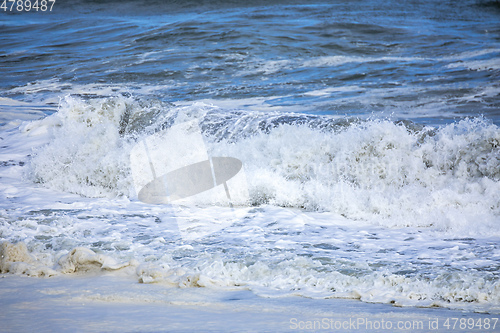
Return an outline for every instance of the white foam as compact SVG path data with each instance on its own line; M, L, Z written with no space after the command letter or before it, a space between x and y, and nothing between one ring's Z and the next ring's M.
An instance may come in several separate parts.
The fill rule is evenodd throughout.
M80 247L74 249L58 260L59 270L62 273L66 273L84 272L104 270L116 270L130 266L137 267L137 262L133 260L129 262L119 263L111 257L101 254L97 254L89 249Z
M248 67L244 70L238 73L238 76L251 75L261 74L264 75L268 75L276 73L294 67L294 61L290 60L266 60L253 65L247 65Z
M116 195L116 190L120 191L120 183L126 181L125 191L128 191L129 183L129 166L127 154L131 147L127 148L126 142L120 139L119 130L121 118L126 109L126 98L110 99L106 101L98 100L88 103L67 97L63 102L59 112L48 118L53 125L61 122L63 126L54 128L54 140L38 152L31 169L33 179L38 182L43 182L47 186L69 192L78 193L91 197L95 196Z
M60 106L60 112L41 121L26 123L19 129L3 132L2 160L8 162L0 168L2 203L0 233L9 254L2 262L2 271L33 276L109 273L131 276L143 283L163 283L178 287L245 288L263 296L297 295L318 298L339 297L409 306L442 306L493 312L499 312L498 279L492 269L500 259L497 245L499 234L499 128L483 119L465 120L439 128L407 126L383 120L357 121L329 130L327 119L259 112L234 113L201 103L173 107L159 118L144 118L144 133L139 131L138 123L123 124L123 114L135 110L143 117L149 113L136 100L123 97L85 100L68 96ZM252 203L261 207L181 206L152 206L137 202L129 165L130 148L166 123L191 120L199 121L209 156L233 156L243 162Z
M419 136L409 133L405 127L388 122L372 122L359 126L353 126L337 134L323 133L306 127L284 126L274 130L269 134L260 134L232 146L222 147L242 160L247 166L250 188L254 200L284 206L316 208L339 212L351 217L371 220L381 218L380 223L395 225L429 225L442 229L458 228L463 232L500 232L495 226L498 213L499 192L497 151L489 146L499 139L499 132L496 126L473 121L465 121L457 125L451 125L440 130L436 136L419 143ZM467 223L482 221L474 227L463 225L457 221L455 217L465 213Z
M57 274L57 272L51 268L47 267L41 263L37 261L34 257L30 255L26 246L22 241L16 244L12 244L8 242L2 242L0 245L0 273L9 273L21 275L24 274L30 276L52 276Z
M325 210L341 213L351 218L369 220L392 226L414 225L429 226L443 230L455 230L466 233L500 233L496 221L500 213L499 201L500 183L498 150L494 147L500 140L499 128L483 120L465 120L436 130L429 128L414 132L403 126L387 121L370 121L349 126L338 132L326 132L303 125L283 125L266 132L258 132L260 114L249 114L234 126L226 129L233 133L229 142L207 137L207 147L212 156L231 156L242 160L246 172L251 202ZM134 106L133 101L122 98L85 101L67 97L59 113L47 119L43 128L54 124L54 140L38 152L30 164L33 179L50 187L91 197L126 195L134 197L128 154L135 142L119 134L120 122L126 109ZM207 112L216 113L218 108L200 103L175 109L179 121L198 119L203 122ZM240 138L233 142L235 136Z
M304 95L308 96L319 97L325 97L330 96L335 93L352 92L364 91L365 89L362 88L358 86L345 86L341 87L333 87L317 90L315 90L304 93Z
M133 93L144 96L153 95L161 91L165 91L169 89L169 85L138 84L122 85L107 83L94 83L82 84L74 83L70 84L62 81L56 78L40 80L26 83L24 86L18 86L7 91L8 94L23 94L24 100L33 103L37 103L41 105L57 105L64 102L64 96L74 95L106 97L120 95L130 95Z
M380 57L373 57L351 56L342 56L337 55L333 56L327 56L317 57L309 60L303 61L301 67L330 67L339 66L350 63L360 63L383 62L418 62L426 60L420 57L386 57L388 56Z
M20 216L19 221L0 226L3 239L24 239L26 243L2 243L2 272L35 276L49 276L59 274L95 274L104 272L135 277L140 283L159 283L177 287L244 288L266 297L293 295L314 298L351 298L369 302L391 303L401 306L435 307L439 306L496 313L500 311L499 284L491 273L481 268L493 266L500 257L488 243L474 242L479 248L465 247L468 239L442 239L442 235L412 228L387 229L358 222L329 213L310 213L269 206L253 209L239 209L239 216L215 235L199 233L196 225L205 220L215 220L224 215L231 217L231 210L218 207L200 208L184 208L178 217L194 222L184 232L202 237L178 242L169 223L168 207L137 205L133 203L103 201L100 208L88 206L79 213L60 212L43 209L48 215L38 214L34 211L19 216L19 212L2 213L5 218ZM102 244L97 252L88 247ZM162 217L162 222L155 222L154 215ZM217 251L219 245L224 245L224 251ZM451 273L446 267L455 267ZM50 244L51 251L44 244ZM79 243L87 246L74 246Z

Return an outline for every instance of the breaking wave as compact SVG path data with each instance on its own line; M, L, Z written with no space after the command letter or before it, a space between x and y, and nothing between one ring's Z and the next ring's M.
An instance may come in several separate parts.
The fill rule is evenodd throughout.
M483 118L467 119L440 127L433 127L407 122L382 119L364 120L353 118L334 118L299 114L265 113L222 109L212 105L197 103L185 106L173 105L155 100L138 100L131 97L119 97L84 99L77 96L68 96L62 101L58 112L40 121L29 123L23 129L27 132L46 126L51 133L51 140L36 152L31 160L29 178L48 187L89 197L124 196L136 198L131 175L129 155L132 148L140 139L184 121L197 119L210 156L234 156L243 162L249 189L249 202L236 202L241 205L268 204L312 210L336 212L350 218L374 221L391 226L433 226L439 229L457 229L469 232L499 232L498 219L500 212L500 128Z

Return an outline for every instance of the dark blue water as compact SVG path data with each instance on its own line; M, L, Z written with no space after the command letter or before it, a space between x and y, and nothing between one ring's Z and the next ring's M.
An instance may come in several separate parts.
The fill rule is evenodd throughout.
M246 105L261 109L269 107L283 111L341 116L346 115L388 117L436 124L482 115L500 124L500 5L493 1L378 1L362 0L358 1L247 1L243 4L237 1L90 1L55 2L51 12L0 12L0 96L55 107L59 98L68 94L93 95L127 94L170 102L206 100L218 101L226 107L244 109Z

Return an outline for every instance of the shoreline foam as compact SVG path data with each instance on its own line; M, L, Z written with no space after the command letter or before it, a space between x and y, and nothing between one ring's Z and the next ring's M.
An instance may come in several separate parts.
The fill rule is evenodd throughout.
M490 318L492 324L499 315L484 314L436 308L395 307L385 304L368 304L356 300L334 299L317 300L293 296L277 298L264 298L256 296L249 291L240 289L228 290L205 288L175 288L159 284L151 285L138 284L125 277L98 274L90 276L70 276L36 279L11 275L0 275L0 293L2 300L0 307L0 320L3 332L35 331L40 332L161 332L191 332L195 330L210 332L286 332L301 331L404 332L431 332L437 320L439 330L445 330L446 319L452 326L454 319L473 320L475 324ZM411 325L417 325L410 329L397 329L398 325ZM454 332L472 331L457 326ZM336 330L335 325L342 325L344 329Z

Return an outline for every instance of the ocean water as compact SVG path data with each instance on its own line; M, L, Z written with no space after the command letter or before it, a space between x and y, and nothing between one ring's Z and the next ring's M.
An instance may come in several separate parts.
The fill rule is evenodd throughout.
M51 12L0 11L0 273L46 278L58 275L91 275L101 271L127 275L139 283L183 288L244 289L260 297L350 298L368 302L420 307L439 307L500 314L500 7L496 1L280 1L145 1L90 1L54 2ZM155 205L139 201L140 181L151 163L158 173L165 161L183 167L193 150L201 160L224 155L242 161L238 184L229 182L230 201L221 185L184 201ZM153 137L161 142L150 152L156 163L134 153L139 146ZM195 123L195 133L184 126Z

